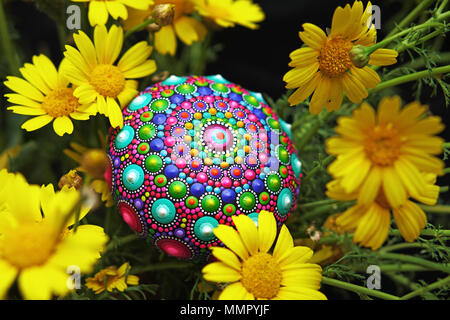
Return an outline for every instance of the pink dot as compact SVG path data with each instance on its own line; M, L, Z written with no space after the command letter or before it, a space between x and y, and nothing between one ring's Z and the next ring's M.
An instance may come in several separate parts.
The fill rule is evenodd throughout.
M203 183L207 181L207 175L204 173L202 172L197 174L197 178L198 182Z
M221 182L224 187L227 188L231 187L232 185L232 180L229 178L225 177L223 178L222 178Z
M169 136L165 139L165 145L171 147L169 146L173 146L175 143L175 139L173 137Z
M177 118L175 117L170 117L167 119L167 123L170 125L173 125L177 123Z
M186 160L183 158L178 158L175 163L177 167L181 169L185 167L186 167Z

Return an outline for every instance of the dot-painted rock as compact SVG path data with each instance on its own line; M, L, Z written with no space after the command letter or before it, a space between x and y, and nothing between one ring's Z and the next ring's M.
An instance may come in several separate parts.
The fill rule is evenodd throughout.
M194 76L181 77L173 76L148 88L133 99L123 111L124 128L111 129L107 151L111 162L110 171L106 175L117 207L124 220L137 234L147 239L162 251L174 257L196 261L206 261L210 254L209 247L223 245L214 235L213 229L221 224L232 225L232 216L243 214L248 216L257 223L259 211L264 210L273 212L279 227L295 209L301 176L301 163L290 138L290 129L287 124L281 121L259 93L250 91L226 80L220 75L200 77Z

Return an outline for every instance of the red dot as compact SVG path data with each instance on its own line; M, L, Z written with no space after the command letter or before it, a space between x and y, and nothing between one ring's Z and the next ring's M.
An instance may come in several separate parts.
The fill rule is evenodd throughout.
M263 201L264 201L268 200L268 196L265 194L264 193L261 197Z
M217 169L213 169L212 168L211 173L213 176L216 176L220 173L219 172Z
M227 212L230 213L234 210L233 209L231 206L228 206L226 209Z
M195 204L195 200L194 199L190 199L189 202L190 205L194 205Z
M288 168L282 168L281 170L282 174L286 174L288 170L286 169Z
M238 176L242 173L241 172L239 169L235 169L234 168L233 173L235 176Z
M217 138L222 140L223 139L225 138L225 134L222 132L217 132L216 135Z
M164 182L164 178L160 177L157 179L157 181L160 185L161 184Z

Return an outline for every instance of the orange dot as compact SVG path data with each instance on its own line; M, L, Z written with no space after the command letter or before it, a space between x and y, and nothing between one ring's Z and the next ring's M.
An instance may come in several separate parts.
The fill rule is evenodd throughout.
M230 213L234 210L233 209L231 206L228 206L226 209L227 212Z
M233 173L235 176L238 176L242 173L241 172L239 169L235 169L234 168Z
M164 178L160 177L157 179L158 184L159 183L160 184L164 182Z
M225 138L225 134L222 132L217 132L216 135L217 138L222 140L223 139Z
M241 111L238 111L237 113L238 117L243 117L244 115L245 114Z
M195 204L195 200L193 199L189 199L189 203L190 205L194 205Z
M212 168L211 173L213 176L216 176L220 173L219 172L217 169L213 169Z
M288 168L282 168L281 170L282 174L286 174L288 170L286 169Z
M256 165L256 159L254 158L249 158L248 160L250 164L254 165L255 163Z
M265 194L264 193L261 197L263 201L266 201L268 198L269 197Z
M193 161L192 164L193 169L194 168L198 168L199 166L199 165L198 161Z
M144 145L142 145L140 148L141 151L144 151L148 148Z

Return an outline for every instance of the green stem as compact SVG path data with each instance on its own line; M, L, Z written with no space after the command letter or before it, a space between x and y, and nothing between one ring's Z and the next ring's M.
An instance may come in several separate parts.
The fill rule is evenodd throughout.
M448 149L450 149L450 142L447 142L443 144L443 148Z
M193 264L192 263L174 262L170 262L168 263L161 263L152 265L148 265L140 268L138 267L133 268L133 274L138 274L151 271L157 271L171 269L179 269L192 268Z
M317 132L321 127L324 122L326 122L333 112L325 112L316 117L316 120L313 126L309 128L307 132L302 136L300 141L296 144L297 149L299 153L302 151L309 141ZM294 126L292 129L293 133L295 131Z
M307 203L299 204L299 207L302 209L309 209L317 207L322 207L320 206L326 205L335 204L339 202L338 200L330 199L325 199L327 200L323 200L311 202Z
M19 76L20 62L17 55L13 44L11 39L7 24L6 15L4 9L4 0L0 0L0 39L4 54L8 63L9 71L10 75Z
M432 6L430 5L436 1L434 0L423 0L394 28L393 29L386 37L386 38L390 37L394 34L399 30L403 29L404 27L409 25L425 10L429 7Z
M421 258L403 254L402 254L379 252L378 255L379 258L390 259L397 261L401 261L409 263L415 264L436 270L441 271L445 273L450 273L450 267L448 264L438 263L432 262Z
M402 76L389 80L380 83L375 88L370 90L369 93L374 93L382 90L387 88L394 87L398 85L414 81L430 76L434 76L444 74L450 72L450 65L441 67L435 68L431 70L425 70Z
M137 25L129 30L124 34L124 38L126 38L130 36L133 33L137 31L139 31L149 25L155 22L153 18L150 18L141 23L142 24Z
M384 265L379 265L381 272L409 272L414 271L412 272L421 271L435 271L432 269L421 266L419 266L412 264L386 264Z
M406 300L410 299L419 295L423 295L425 293L441 287L445 285L450 282L450 275L445 278L437 281L427 286L419 288L399 298L402 300Z
M416 46L419 44L423 43L438 36L442 34L442 30L440 29L438 30L433 31L435 32L430 33L423 37L419 39L408 44L402 44L398 47L397 47L393 49L399 53Z
M450 214L450 206L443 205L427 206L429 205L418 204L423 210L429 213L444 214Z
M450 230L440 230L438 231L426 229L424 231L423 229L420 233L421 236L444 237L450 237ZM392 229L389 234L392 235L401 235L399 230L395 229Z
M399 300L399 297L390 294L375 290L371 289L345 282L330 278L326 277L322 277L322 284L324 284L336 287L358 293L367 295L386 300Z
M380 253L398 250L416 248L424 248L427 246L422 243L416 242L414 243L400 243L388 246L382 247L379 251ZM440 246L434 247L437 248L448 251L449 249L446 247Z
M106 251L117 247L133 241L139 239L139 237L138 236L134 234L130 234L130 235L125 236L116 240L110 241L106 247Z
M327 167L335 158L334 156L330 155L329 155L317 165L303 178L303 182L305 182L307 181L316 174L322 170L322 169Z

